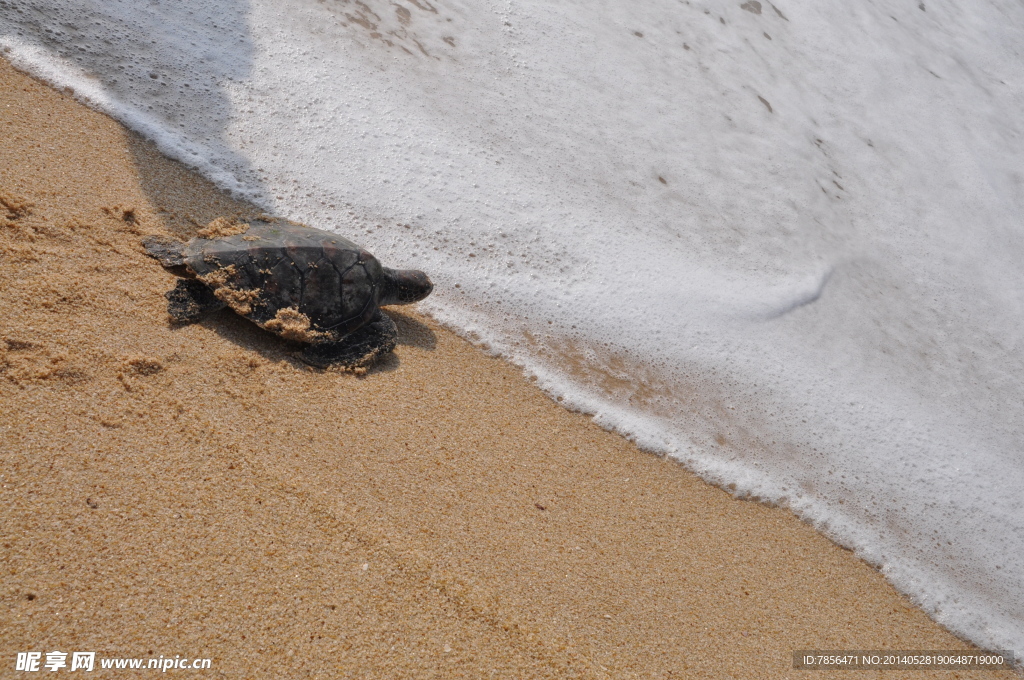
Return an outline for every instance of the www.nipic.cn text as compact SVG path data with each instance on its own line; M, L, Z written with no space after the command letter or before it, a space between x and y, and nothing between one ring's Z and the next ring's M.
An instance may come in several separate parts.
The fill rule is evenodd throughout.
M182 657L178 655L171 657L125 658L121 657L102 657L97 659L97 652L71 652L54 651L50 652L18 652L15 661L15 670L24 672L91 671L103 669L157 670L164 672L171 670L203 670L211 668L212 659Z

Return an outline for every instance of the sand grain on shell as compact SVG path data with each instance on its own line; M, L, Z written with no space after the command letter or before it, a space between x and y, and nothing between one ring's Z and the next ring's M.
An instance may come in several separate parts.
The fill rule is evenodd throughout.
M940 649L965 647L892 590L880 575L783 511L740 501L556 406L509 365L486 356L414 311L394 310L401 340L397 350L364 376L312 370L291 356L296 348L225 310L194 326L169 325L163 295L175 282L139 245L148 233L188 240L217 217L255 212L229 199L113 122L0 63L0 338L0 544L0 646L7 650L95 650L106 656L208 656L223 677L805 678L790 668L792 649ZM1012 677L1008 674L930 673L927 677Z
M249 224L246 222L233 217L222 216L213 220L205 227L197 232L197 236L209 239L227 237L242 234L249 230Z
M262 324L265 328L279 334L285 339L302 342L314 343L324 338L327 334L312 329L311 319L297 309L291 308L283 308L278 310L274 318Z

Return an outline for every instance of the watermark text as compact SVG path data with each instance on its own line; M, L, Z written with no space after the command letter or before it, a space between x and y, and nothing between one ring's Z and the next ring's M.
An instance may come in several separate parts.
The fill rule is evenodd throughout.
M171 670L204 670L212 668L212 660L208 658L198 658L182 657L181 655L137 658L99 656L97 652L66 652L55 650L48 652L30 651L17 653L15 661L15 671L32 672L84 671L89 672L100 669L158 670L164 672Z

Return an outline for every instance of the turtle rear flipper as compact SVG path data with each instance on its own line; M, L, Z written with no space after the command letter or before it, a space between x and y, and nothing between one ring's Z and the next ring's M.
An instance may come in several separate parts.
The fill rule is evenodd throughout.
M185 262L184 252L185 244L175 240L165 237L157 236L151 236L143 239L142 243L148 254L153 257L159 260L163 266L169 268L183 266Z
M168 301L168 314L178 323L191 323L196 321L206 314L223 308L228 305L215 296L213 291L206 285L194 279L179 279L174 289L164 294Z
M304 362L317 367L324 368L334 365L352 369L368 366L378 357L391 352L397 344L397 328L393 320L382 312L378 312L377 316L367 325L344 337L341 341L316 344L307 346L299 356Z

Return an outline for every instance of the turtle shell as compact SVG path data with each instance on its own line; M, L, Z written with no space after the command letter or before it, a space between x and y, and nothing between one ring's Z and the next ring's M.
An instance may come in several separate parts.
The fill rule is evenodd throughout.
M188 269L236 312L263 327L290 339L316 343L336 341L370 322L377 313L384 282L383 268L373 255L341 236L278 219L237 223L226 235L209 238L195 238L186 245L183 253Z

